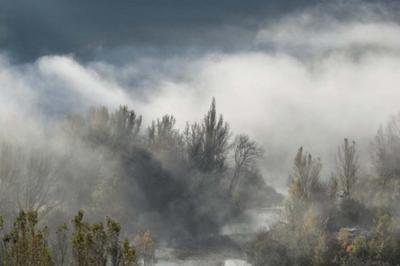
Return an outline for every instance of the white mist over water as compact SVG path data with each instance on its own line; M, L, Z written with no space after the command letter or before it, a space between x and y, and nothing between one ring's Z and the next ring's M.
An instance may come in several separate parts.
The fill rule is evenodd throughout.
M245 211L243 215L237 219L237 221L226 225L221 229L221 234L230 238L240 244L242 244L252 239L259 232L268 230L271 225L278 221L282 210L281 208L257 208ZM174 265L191 266L203 266L207 265L224 266L251 266L244 258L229 258L229 253L225 254L227 255L221 254L207 253L194 258L191 257L183 260L176 259L174 255L174 250L170 249L164 249L158 251L158 260L156 264L158 266L170 266Z
M222 228L221 233L223 235L240 235L255 234L259 232L269 230L270 226L277 222L280 217L282 209L274 207L275 208L258 208L245 210L242 216L237 219L237 221L226 225Z

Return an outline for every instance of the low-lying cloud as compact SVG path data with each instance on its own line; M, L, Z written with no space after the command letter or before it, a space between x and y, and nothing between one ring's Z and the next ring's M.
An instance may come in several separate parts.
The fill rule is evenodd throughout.
M247 133L258 140L266 149L266 173L269 180L279 179L280 184L285 182L295 150L301 145L315 154L321 156L327 166L326 173L332 169L333 157L337 146L344 137L355 139L362 150L366 150L369 142L380 124L385 122L388 116L400 110L398 103L400 96L397 86L400 82L400 25L388 15L390 11L380 9L378 13L364 5L364 12L350 15L343 19L335 17L334 14L317 16L315 10L295 13L273 24L266 25L249 44L249 50L232 53L212 53L189 59L177 56L165 59L147 58L122 65L96 61L82 64L72 56L58 55L42 57L32 64L15 65L7 61L6 55L1 57L0 81L2 85L0 97L2 119L20 108L25 114L31 110L49 115L61 115L71 111L83 111L94 105L104 105L114 108L125 103L143 115L146 123L165 114L175 114L179 127L183 128L186 122L199 120L206 111L213 96L217 98L217 108L231 124L233 131Z

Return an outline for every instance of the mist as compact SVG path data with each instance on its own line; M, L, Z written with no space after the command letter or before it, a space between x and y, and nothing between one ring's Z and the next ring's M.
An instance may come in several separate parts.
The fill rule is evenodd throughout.
M141 234L143 228L149 228L162 247L202 247L221 240L204 237L215 235L236 224L251 224L250 236L262 228L274 228L270 217L277 221L276 211L282 209L291 196L287 186L293 181L293 161L300 146L322 162L319 177L324 185L332 182L331 178L338 173L338 147L346 138L357 143L357 173L367 179L380 176L374 151L380 137L378 130L382 125L384 140L390 139L395 123L390 118L398 113L400 94L396 85L400 82L400 23L397 15L400 5L394 1L326 1L295 4L286 0L284 5L252 1L246 12L236 1L227 12L215 11L201 15L193 11L198 4L179 7L193 15L192 19L177 16L170 20L153 18L165 9L136 6L136 11L145 10L151 15L148 21L137 14L136 20L120 19L108 24L93 14L93 21L88 21L70 4L45 4L51 14L46 18L51 23L62 5L81 22L82 33L78 34L79 24L69 22L70 18L62 17L51 32L45 19L38 19L44 10L37 10L27 15L11 3L4 5L17 16L4 15L0 36L0 139L21 162L27 162L38 153L53 159L52 163L58 174L53 188L46 191L46 199L60 207L46 218L52 225L84 208L90 222L110 215L121 222L124 234ZM164 144L148 145L151 126L165 115L173 115L171 146L183 147L185 132L197 123L201 125L210 114L214 97L217 105L216 115L223 114L223 122L229 122L229 145L233 148L239 136L247 135L264 153L246 173L257 182L263 181L263 188L259 191L251 185L243 183L243 195L252 194L262 197L253 199L251 205L245 207L221 196L224 190L210 181L216 175L224 185L235 170L234 149L227 148L224 172L206 172L203 165L193 168L189 159L181 159L181 151L166 152ZM121 113L133 115L141 130L126 139L116 141L117 118ZM253 217L247 214L258 207L273 209L272 216ZM30 44L23 41L33 39L27 32L33 28L24 21L30 17L35 18L37 39ZM395 165L398 151L387 146L394 158L385 168ZM95 14L104 14L106 3L96 4ZM1 208L15 215L11 202ZM114 25L120 27L117 33L106 35ZM14 188L3 193L25 194ZM104 122L105 129L98 126L96 118ZM235 252L243 249L233 240ZM114 18L120 7L108 13ZM315 212L324 214L327 205ZM223 9L224 4L217 4L216 10ZM357 192L357 200L366 198ZM115 201L119 207L107 206ZM364 203L368 208L377 203ZM265 196L272 201L264 204ZM197 186L215 187L209 190ZM90 132L97 125L96 134ZM26 182L20 173L20 182Z
M144 57L121 65L106 61L96 61L82 62L72 55L51 55L38 58L32 63L15 66L6 55L2 56L1 77L3 85L1 100L5 102L50 116L61 115L71 111L85 111L91 106L104 105L113 108L123 105L128 105L144 116L147 123L165 114L175 114L179 128L183 128L186 122L198 120L207 109L211 98L216 96L219 109L231 124L234 131L242 131L253 136L269 150L277 151L284 158L299 146L304 145L329 162L336 145L344 136L356 139L365 147L378 128L389 116L398 112L396 83L398 79L399 36L399 26L395 20L391 9L386 9L384 5L339 2L295 12L282 17L276 22L267 24L257 31L253 39L248 40L247 50L231 53L215 52L189 57L176 55L168 58ZM284 179L289 161L278 171L270 173L272 179ZM336 17L343 10L343 17Z

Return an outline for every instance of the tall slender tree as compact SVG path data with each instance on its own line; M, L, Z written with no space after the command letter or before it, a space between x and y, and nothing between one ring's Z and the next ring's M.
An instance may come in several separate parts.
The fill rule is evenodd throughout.
M356 152L355 141L349 142L348 138L345 138L343 144L338 147L337 156L336 154L337 174L340 188L343 193L345 197L350 197L354 186L357 180L357 172L359 168L358 157Z
M303 147L299 147L298 151L294 160L293 172L290 178L291 181L289 191L291 197L295 199L304 200L308 201L313 199L321 189L320 176L322 165L319 159L312 158L311 154L306 153L303 151Z
M196 123L187 127L185 132L189 158L193 159L198 168L206 172L219 171L224 169L228 151L230 147L229 141L230 137L230 129L229 124L225 122L222 115L217 116L215 98L213 98L209 111L203 119L201 124Z

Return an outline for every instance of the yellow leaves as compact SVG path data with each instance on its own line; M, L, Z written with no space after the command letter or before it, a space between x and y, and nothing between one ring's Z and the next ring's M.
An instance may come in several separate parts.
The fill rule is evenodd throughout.
M142 252L148 254L153 253L154 251L155 246L154 245L154 241L151 233L149 230L145 230L142 235L139 235L136 241L137 248L138 247L141 251Z
M345 249L347 254L348 253L350 256L353 252L354 248L354 246L350 244L351 245L348 245Z
M346 229L342 228L341 230L342 234L340 239L340 236L339 239L342 249L346 252L347 256L352 257L350 256L362 257L362 255L367 253L369 248L368 243L366 236L362 235L358 235L356 236L351 233Z
M290 185L289 190L289 195L290 193L291 197L296 198L298 199L302 197L302 191L303 191L300 180L298 177L293 177L293 179Z
M293 172L290 177L291 179L291 183L289 189L289 194L291 198L298 200L310 201L316 198L317 194L321 187L320 180L320 173L322 165L319 158L315 159L310 154L302 152L304 148L300 147L295 157L294 161Z
M317 209L314 207L310 207L306 212L304 215L304 228L309 231L314 230L316 229L314 228L318 228L319 221L319 217Z
M338 234L338 237L337 237L341 247L345 250L347 251L347 247L349 246L351 242L352 234L349 230L350 229L345 228L341 228Z
M141 258L144 260L145 264L150 261L150 262L154 260L155 252L155 243L152 235L150 231L149 230L145 230L145 231L138 235L135 239L135 245Z

